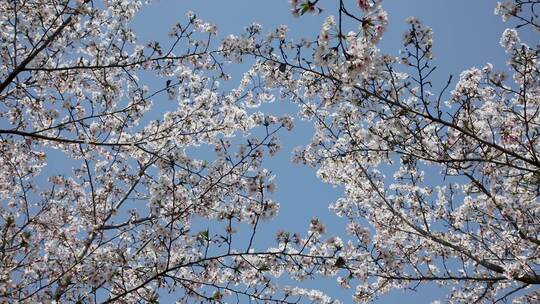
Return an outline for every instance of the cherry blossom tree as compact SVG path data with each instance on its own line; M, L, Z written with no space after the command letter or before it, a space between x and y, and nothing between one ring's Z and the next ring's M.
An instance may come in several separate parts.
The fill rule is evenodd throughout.
M256 50L252 53L266 68L259 69L267 87L279 90L282 98L288 98L299 105L301 117L312 122L316 130L310 143L296 151L294 160L317 168L317 175L323 182L345 186L344 195L329 207L338 215L349 220L346 230L351 237L340 250L336 264L340 269L338 281L345 288L355 285L354 300L361 302L372 300L393 289L414 288L426 284L446 285L447 301L457 303L497 302L536 303L540 300L540 210L538 197L540 192L540 84L539 45L528 45L520 41L519 31L540 31L537 10L540 1L508 1L496 4L495 13L516 25L503 33L500 42L508 55L508 73L497 72L491 64L463 71L455 85L451 76L446 83L433 83L434 70L432 30L413 17L406 19L410 29L403 36L404 47L398 56L383 54L376 45L386 29L387 16L379 0L350 2L339 0L335 15L327 17L316 40L296 43L285 37L269 52ZM298 16L322 11L319 1L290 1L292 13Z
M264 36L258 24L247 26L244 33L217 40L215 26L188 12L185 20L171 28L169 40L140 44L129 24L144 3L115 0L0 1L0 298L3 302L154 303L167 294L180 302L338 303L320 291L277 285L283 273L297 280L318 276L335 276L343 288L354 286L354 301L368 302L391 290L436 283L448 289L446 301L458 303L495 302L537 303L540 299L540 207L539 113L540 93L539 47L521 42L518 31L540 31L536 10L540 1L515 0L497 4L494 12L515 25L504 32L499 42L508 54L508 74L497 72L491 64L463 71L456 82L435 83L432 30L415 18L408 18L409 29L403 36L404 47L399 56L384 54L377 47L389 20L380 0L336 1L335 15L327 16L316 39L291 40L284 25ZM278 133L293 128L291 116L272 116L256 110L260 104L272 101L275 95L298 104L300 118L312 122L316 130L309 144L296 150L293 160L314 167L321 181L345 187L344 195L329 207L339 216L348 219L348 239L328 236L321 220L313 218L305 236L278 231L275 248L259 249L254 245L261 222L275 216L280 205L272 199L274 176L264 168L264 159L279 151ZM290 1L294 16L332 12L331 1ZM234 89L224 90L219 84L229 79L228 66L248 60L255 60ZM191 151L211 147L215 156L206 160ZM196 228L210 220L213 228Z
M298 280L314 273L337 272L335 255L340 245L339 239L321 240L322 224L314 218L305 237L279 233L277 247L263 250L253 247L257 229L262 221L276 216L279 204L269 197L275 187L272 174L262 166L264 156L279 150L277 135L283 129L292 130L292 120L289 116L276 117L249 109L273 99L272 92L256 83L256 67L247 71L235 89L224 91L218 85L228 78L226 66L243 58L239 48L253 48L261 26L251 25L240 38L229 37L222 42L215 42L216 27L188 13L185 21L174 26L166 43L153 41L141 46L130 26L131 20L143 5L142 1L36 1L0 1L0 302L43 303L125 303L158 302L161 295L169 294L181 302L205 302L242 301L295 303L303 299L331 303L321 292L295 288L278 289L274 279L285 272ZM213 147L216 155L210 160L197 159L190 151L202 146ZM239 227L248 227L248 240L238 240L234 237ZM214 222L211 229L191 229L203 220Z

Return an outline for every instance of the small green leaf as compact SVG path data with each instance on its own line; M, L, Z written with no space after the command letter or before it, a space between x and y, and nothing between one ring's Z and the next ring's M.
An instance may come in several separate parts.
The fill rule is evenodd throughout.
M222 298L222 294L218 291L217 291L213 294L212 299L217 300L221 300Z
M204 230L198 233L199 237L200 236L206 240L210 239L209 238L209 229L205 229L207 230Z
M309 2L304 2L306 3L301 4L300 15L303 15L304 14L310 9L311 5Z

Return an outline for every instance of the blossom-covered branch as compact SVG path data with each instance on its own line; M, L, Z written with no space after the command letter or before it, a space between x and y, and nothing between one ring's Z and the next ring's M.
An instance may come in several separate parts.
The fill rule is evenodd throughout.
M266 68L260 69L268 87L275 89L299 105L301 117L314 123L316 130L311 143L297 151L294 160L317 168L317 175L325 182L345 186L345 195L330 206L337 214L350 220L346 230L355 240L340 251L342 275L337 279L344 288L356 283L355 301L369 301L394 288L415 288L426 281L452 287L447 300L457 302L501 301L511 298L519 302L537 302L539 294L533 287L540 284L539 251L540 241L538 197L540 132L538 47L521 43L516 29L506 29L500 42L510 57L508 66L513 81L508 81L505 74L495 71L491 64L463 71L451 93L452 77L442 84L433 83L434 66L432 30L413 17L408 19L409 31L403 35L404 48L398 56L382 55L376 45L385 29L386 15L379 1L358 1L356 9L346 1L339 1L337 16L327 17L316 40L295 43L283 36L276 47L251 52ZM521 30L537 29L536 1L515 1L497 4L495 11L504 19L517 18ZM302 3L317 4L309 1L290 1L296 9ZM347 32L345 24L358 26Z

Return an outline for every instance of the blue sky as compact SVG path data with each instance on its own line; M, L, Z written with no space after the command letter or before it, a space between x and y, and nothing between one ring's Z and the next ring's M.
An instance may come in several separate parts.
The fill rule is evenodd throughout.
M389 28L380 44L382 52L397 56L402 43L401 36L406 27L404 21L407 16L416 16L434 30L434 49L435 61L438 67L433 79L434 91L443 87L449 75L453 73L455 81L462 70L475 66L482 67L489 61L498 70L505 70L506 55L498 43L501 34L507 26L493 12L496 2L491 0L405 0L388 0L383 3L389 14ZM191 9L204 20L217 25L219 36L224 37L231 33L240 33L245 26L255 22L262 24L265 31L269 31L281 24L288 24L290 31L290 36L294 38L307 37L314 38L319 31L324 16L335 12L337 1L322 0L321 5L326 8L321 16L305 16L297 19L290 15L288 0L161 0L141 11L133 24L141 42L151 39L165 40L167 32L175 22L183 20L186 12ZM290 160L292 148L308 142L312 132L311 126L296 119L296 126L292 133L282 133L280 138L283 148L279 154L265 163L277 176L277 191L274 197L281 205L279 216L262 227L258 245L270 244L275 232L280 229L305 233L310 219L314 216L321 218L328 226L329 233L343 234L344 222L328 210L328 205L340 195L341 189L320 183L312 169L292 164ZM381 299L376 303L427 303L443 295L443 291L434 286L426 286L415 292L404 293L397 291ZM316 280L302 285L321 289L348 304L353 290L341 290L333 280ZM263 109L273 112L294 112L294 106L279 100ZM245 67L230 69L234 82ZM535 41L530 37L521 37L526 41ZM351 7L356 1L350 1Z

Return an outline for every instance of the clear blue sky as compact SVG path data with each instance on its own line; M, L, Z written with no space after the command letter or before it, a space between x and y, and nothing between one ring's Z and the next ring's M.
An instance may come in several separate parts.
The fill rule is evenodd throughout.
M496 1L490 0L388 0L383 3L385 8L389 13L389 27L380 45L383 52L396 55L401 45L401 35L406 28L403 21L407 16L417 16L427 25L433 27L435 45L434 50L435 58L438 68L434 78L434 90L443 86L449 74L453 74L456 80L462 70L473 66L481 67L489 61L499 70L504 70L506 58L504 51L498 44L500 36L506 26L493 12ZM289 12L288 0L161 0L148 7L145 7L135 20L134 26L140 40L144 42L149 39L164 40L169 29L176 21L184 20L185 11L192 10L204 20L217 24L220 37L241 32L243 28L253 22L261 23L266 32L281 24L288 24L291 37L315 37L319 31L324 16L335 12L337 1L322 0L321 5L326 9L321 16L305 16L301 18L293 18ZM278 217L264 226L259 237L259 247L270 244L275 232L279 229L305 233L310 219L314 216L321 218L328 226L329 233L343 234L344 221L338 218L328 210L328 204L339 196L341 189L320 183L312 170L306 167L294 165L290 162L292 148L307 143L312 133L311 126L296 119L296 127L293 133L281 133L281 139L283 148L277 156L266 162L266 166L276 174L278 186L275 199L282 205ZM414 293L393 292L388 296L380 299L377 303L428 303L445 293L434 286L427 286ZM353 290L343 290L338 287L334 280L316 280L301 285L319 288L345 303L350 303ZM264 109L275 112L294 112L294 106L278 101ZM351 7L356 1L350 1ZM240 68L232 72L241 72ZM239 75L233 73L233 79Z

